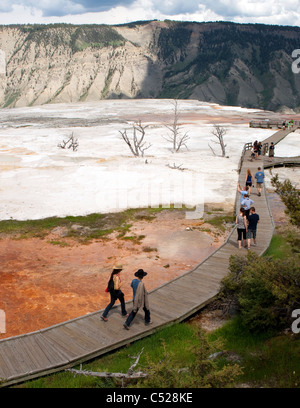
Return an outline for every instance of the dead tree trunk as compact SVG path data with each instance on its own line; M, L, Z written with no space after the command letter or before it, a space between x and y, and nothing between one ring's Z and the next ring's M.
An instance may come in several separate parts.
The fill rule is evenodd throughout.
M170 130L171 134L165 137L163 136L165 140L172 143L172 151L174 152L178 152L184 145L187 149L187 147L186 143L189 138L188 134L187 132L182 135L179 124L178 123L179 118L178 107L178 103L176 99L174 102L174 119L172 124L170 125L164 125Z
M143 126L142 127L141 121L139 121L133 125L133 136L130 138L127 133L127 130L121 131L120 131L122 138L128 146L133 155L137 157L139 156L143 157L144 155L145 150L146 150L151 147L151 144L146 145L146 143L144 139L145 137L145 130L148 126L149 125Z
M227 146L224 142L224 136L226 133L227 132L225 128L223 128L218 125L214 125L214 129L211 133L217 138L217 141L213 140L212 141L212 142L217 144L220 146L221 150L221 156L224 157L225 157L226 153L226 146ZM216 154L213 148L208 144L214 155L216 155Z
M66 141L63 140L63 142L58 144L58 148L59 147L63 149L68 148L68 149L72 148L74 152L75 151L76 151L79 145L78 140L79 139L74 139L73 131L69 139Z
M122 381L122 386L124 385L123 380L126 379L134 379L145 378L149 375L148 374L140 371L134 371L134 370L138 363L141 355L143 353L144 347L137 356L128 356L135 359L135 361L129 368L127 372L128 373L123 373L101 372L95 372L86 370L82 370L82 365L80 365L80 370L72 369L68 369L64 370L74 374L74 376L78 375L82 375L95 377L102 378L112 378L121 379Z

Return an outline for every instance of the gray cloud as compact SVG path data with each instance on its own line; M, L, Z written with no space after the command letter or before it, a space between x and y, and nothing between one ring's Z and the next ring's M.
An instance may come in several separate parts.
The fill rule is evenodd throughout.
M32 6L37 7L41 9L44 15L50 16L70 14L74 14L91 12L100 12L107 11L114 7L119 6L127 6L133 3L134 0L65 0L55 1L43 0L38 3L34 0L20 0L24 5L27 3L32 3Z
M125 7L130 5L135 1L133 0L72 0L72 2L76 4L81 6L84 10L86 12L98 12L110 10L112 8L118 6L125 6Z
M9 12L11 12L13 9L11 2L10 4L2 2L0 4L0 13Z
M187 0L171 0L167 1L157 0L152 0L151 2L155 9L165 14L174 15L179 14L192 13L196 12L199 8L199 6L205 3L205 1Z
M107 11L114 7L119 6L128 6L132 4L135 0L41 0L37 3L36 0L13 0L9 3L5 3L0 0L0 12L10 12L13 10L13 6L22 6L26 8L32 9L36 9L41 11L43 16L61 16L69 14L80 14L90 12L100 12Z

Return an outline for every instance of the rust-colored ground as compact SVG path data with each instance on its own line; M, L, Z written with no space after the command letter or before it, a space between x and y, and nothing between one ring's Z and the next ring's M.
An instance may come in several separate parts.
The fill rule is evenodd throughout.
M210 233L200 231L202 220L185 220L185 212L159 212L153 221L138 221L132 226L130 234L145 235L144 239L139 244L117 238L112 235L109 240L96 240L86 245L80 244L74 240L58 237L53 233L43 239L14 239L7 237L0 238L0 260L1 264L0 277L0 309L4 309L6 316L6 333L0 334L0 339L37 330L104 308L109 300L109 295L105 293L106 284L114 263L122 263L124 269L121 275L123 283L123 290L126 300L133 298L130 283L136 270L142 268L149 273L144 281L148 291L191 269L223 243L223 235L217 238ZM60 246L49 243L55 239L66 242L68 246Z

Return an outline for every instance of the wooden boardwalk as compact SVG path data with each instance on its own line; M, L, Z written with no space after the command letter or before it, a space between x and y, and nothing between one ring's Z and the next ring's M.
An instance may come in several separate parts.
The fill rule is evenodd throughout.
M264 168L270 168L275 167L273 168L281 167L300 166L300 156L295 156L297 157L274 157L272 162L269 162L267 156L264 160Z
M151 291L149 297L151 311L152 325L146 327L143 322L143 313L139 312L128 332L123 328L124 318L121 317L119 304L110 311L109 322L105 323L100 318L102 311L98 311L57 325L34 332L1 340L0 345L0 377L2 386L7 386L54 372L62 370L104 354L148 335L167 325L182 321L201 309L213 299L218 293L221 279L227 274L230 254L246 254L246 249L238 249L236 232L233 228L224 244L194 269ZM260 216L260 221L258 229L258 246L250 248L259 255L263 254L268 247L274 231L274 223L269 209L264 190L261 197L257 197L256 188L251 194L257 212ZM252 173L256 173L258 165L263 168L263 158L250 162L250 151L245 151L241 166L239 181L243 186L247 168L251 169ZM290 131L278 131L269 139L275 143L285 137ZM240 195L237 193L236 204L237 211L240 205ZM131 311L132 301L126 303L128 310Z

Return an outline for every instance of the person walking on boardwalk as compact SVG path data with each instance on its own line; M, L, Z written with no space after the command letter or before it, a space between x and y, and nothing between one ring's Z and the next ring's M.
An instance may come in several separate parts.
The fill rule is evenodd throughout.
M262 146L262 142L258 142L257 148L258 158L260 158L261 154Z
M274 153L275 147L273 142L272 141L269 147L269 157L268 161L272 162L272 161L274 157Z
M245 216L248 218L250 212L250 208L254 202L254 201L250 199L248 194L246 194L245 193L244 198L241 203L241 206L244 208L245 212Z
M247 185L244 190L243 188L242 188L239 182L238 183L237 189L240 194L241 194L240 199L240 204L244 199L244 197L247 193L248 195L248 191L249 187Z
M251 193L252 182L252 178L253 180L252 174L250 169L247 169L247 171L245 181L245 189L247 189L248 193L249 197Z
M256 139L255 142L253 144L254 153L256 158L258 157L258 142Z
M254 148L252 145L251 150L251 157L250 161L252 161L257 158L256 157L254 150Z
M131 286L133 290L133 308L127 319L123 326L127 330L129 330L129 327L138 312L139 308L143 308L145 315L145 325L149 325L151 323L150 318L150 310L149 306L148 293L142 280L147 274L143 269L139 269L134 275L137 277L131 281Z
M258 196L261 196L262 185L263 185L265 175L263 171L262 172L261 167L258 167L258 171L255 174L256 183L258 194Z
M241 245L242 239L243 237L243 244L246 249L246 243L247 223L247 219L245 213L245 211L243 207L242 208L241 206L239 215L236 216L236 220L238 236L238 245L239 249L241 249Z
M253 246L256 246L256 237L257 225L259 222L259 216L255 211L255 207L252 206L250 209L250 213L248 217L248 229L247 233L248 245L248 250L250 249L251 241L251 236L253 239Z
M128 316L125 305L125 302L124 295L121 289L122 281L121 283L120 273L123 269L122 265L116 265L115 267L114 265L108 284L107 290L110 294L111 301L110 302L105 309L101 317L102 320L106 322L108 321L107 316L110 310L113 306L118 298L121 304L121 308L122 316Z

